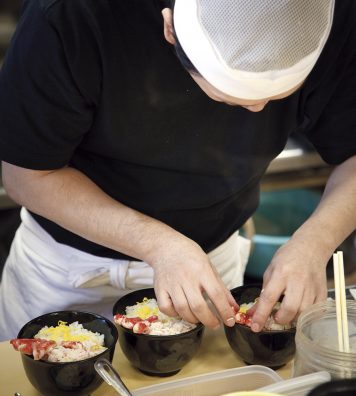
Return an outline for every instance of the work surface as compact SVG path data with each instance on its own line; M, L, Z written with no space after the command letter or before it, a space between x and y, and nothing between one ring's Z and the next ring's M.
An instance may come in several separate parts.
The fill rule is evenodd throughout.
M164 378L152 377L143 374L131 366L121 351L119 344L117 344L113 364L130 390L163 382L171 381L196 375L244 366L244 362L231 350L226 339L222 328L215 330L206 330L200 351L193 360L189 363L177 374L173 376ZM0 392L1 396L13 396L15 392L19 392L24 396L38 396L40 395L32 386L27 379L23 368L20 353L15 351L7 341L0 343ZM104 383L100 387L92 396L117 396L116 391L108 385ZM276 372L284 379L290 378L291 368L291 362Z

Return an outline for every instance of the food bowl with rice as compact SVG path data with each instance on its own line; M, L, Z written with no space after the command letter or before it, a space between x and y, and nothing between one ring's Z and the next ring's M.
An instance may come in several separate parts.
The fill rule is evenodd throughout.
M262 284L251 284L234 288L230 291L240 307L240 311L236 313L235 319L237 323L232 327L224 326L225 334L229 344L233 351L247 364L262 365L275 369L284 365L293 358L295 351L295 335L296 331L294 323L282 326L274 321L273 314L269 317L263 330L257 333L253 332L250 327L251 322L247 311L252 307L261 292ZM278 309L277 305L274 309Z
M189 323L179 318L171 318L159 311L153 287L133 291L119 299L114 306L113 310L114 320L118 328L120 345L123 352L132 365L147 375L164 376L174 375L195 356L200 347L204 330L204 326L200 323L196 324Z
M47 396L68 396L69 394L79 396L87 396L97 389L103 381L94 368L95 361L99 358L105 358L112 361L118 336L117 329L111 321L102 316L93 313L76 311L59 311L42 315L26 323L19 332L17 338L10 341L14 348L21 353L22 362L28 379L41 394Z

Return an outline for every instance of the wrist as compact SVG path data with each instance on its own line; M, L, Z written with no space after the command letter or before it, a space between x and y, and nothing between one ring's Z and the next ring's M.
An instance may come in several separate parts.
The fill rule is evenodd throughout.
M309 252L313 256L317 255L320 259L326 265L335 250L339 244L335 240L334 236L330 230L320 225L319 226L305 223L293 234L291 239L295 242L300 243L305 253Z

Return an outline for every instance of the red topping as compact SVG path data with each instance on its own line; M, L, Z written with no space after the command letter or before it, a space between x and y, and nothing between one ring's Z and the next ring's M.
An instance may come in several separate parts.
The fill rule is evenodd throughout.
M252 321L250 316L249 315L244 313L239 312L235 315L235 319L236 323L248 326L251 326Z
M41 359L48 354L48 353L56 344L56 342L42 339L13 339L9 342L13 345L14 349L24 354L33 355L34 359L37 360Z
M136 323L133 327L133 332L139 334L148 334L149 332L150 326L150 322L145 320L146 321L141 321Z
M152 316L151 316L145 320L151 323L158 321L158 316L154 315Z
M77 349L81 347L82 345L83 344L79 341L62 341L60 345L64 347L64 348L71 349Z

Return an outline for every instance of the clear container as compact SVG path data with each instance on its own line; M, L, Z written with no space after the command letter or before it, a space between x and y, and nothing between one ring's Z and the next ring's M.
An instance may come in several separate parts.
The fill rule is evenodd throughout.
M305 396L309 395L309 392L317 386L324 383L329 382L331 377L329 373L325 371L317 372L281 381L274 384L263 387L258 389L260 391L271 392L285 396Z
M319 371L326 371L330 373L332 379L336 379L356 377L356 301L347 300L347 306L349 333L350 353L339 352L338 345L336 311L335 301L329 300L315 304L303 312L298 319L295 339L296 345L296 352L293 369L293 377L295 377Z
M149 386L132 391L133 396L218 396L229 393L239 391L252 391L264 386L274 384L283 380L273 369L258 365L252 365L250 366L235 368L199 375L167 382Z

